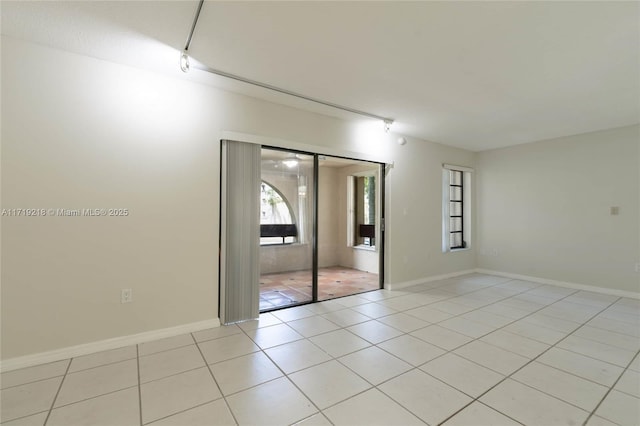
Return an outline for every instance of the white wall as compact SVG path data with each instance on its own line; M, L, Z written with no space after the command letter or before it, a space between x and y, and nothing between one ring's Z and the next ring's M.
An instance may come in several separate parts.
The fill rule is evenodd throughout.
M639 157L640 136L638 125L478 153L477 160L478 238L482 245L477 252L478 266L483 268L567 282L635 292L640 291L640 275L636 270L636 262L640 262ZM610 209L613 205L620 208L619 215L611 216Z
M384 133L380 123L357 119L347 121L315 114L128 67L2 37L2 208L129 208L128 217L2 217L2 359L210 319L218 316L219 139L222 131L241 132L313 145L329 154L339 149L368 154L374 152L397 160L387 179L388 209L387 282L398 283L475 267L473 252L440 254L440 205L440 163L473 165L474 153L413 139L403 148L394 143L398 135ZM120 304L120 288L133 288L133 304Z
M387 251L385 268L388 274L388 282L395 284L413 280L422 277L453 273L475 267L475 219L471 233L470 249L447 253L442 252L442 163L471 167L474 167L475 157L474 153L437 144L412 142L404 147L400 147L396 152L394 166L388 173L386 200L387 212ZM475 195L471 201L472 207L475 202ZM475 191L472 180L472 195Z

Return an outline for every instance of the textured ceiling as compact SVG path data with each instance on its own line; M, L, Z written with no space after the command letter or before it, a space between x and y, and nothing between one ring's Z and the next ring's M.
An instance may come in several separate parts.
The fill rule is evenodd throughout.
M396 119L393 132L474 150L482 150L638 123L640 114L640 3L632 2L263 2L205 2L190 50L193 57L208 66L313 97ZM1 2L3 34L102 59L172 73L177 71L178 52L184 45L198 1L30 2ZM340 116L344 114L212 76L207 83L266 99ZM196 72L181 78L202 79Z

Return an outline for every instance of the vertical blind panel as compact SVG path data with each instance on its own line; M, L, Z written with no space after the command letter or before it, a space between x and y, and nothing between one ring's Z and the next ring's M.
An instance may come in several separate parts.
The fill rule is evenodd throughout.
M450 218L450 232L458 232L462 231L462 218Z
M462 201L462 188L460 187L450 187L450 200L461 201Z
M460 233L453 233L451 234L450 235L450 247L454 248L457 247L461 247L462 245L462 234Z
M449 212L450 216L461 216L462 214L462 203L458 202L452 202L450 203Z
M450 171L450 184L453 185L462 185L462 172L458 171Z
M260 214L259 195L261 168L261 149L259 145L230 141L223 141L223 233L221 264L224 271L221 275L221 321L225 324L259 318L259 282L260 272L259 268Z

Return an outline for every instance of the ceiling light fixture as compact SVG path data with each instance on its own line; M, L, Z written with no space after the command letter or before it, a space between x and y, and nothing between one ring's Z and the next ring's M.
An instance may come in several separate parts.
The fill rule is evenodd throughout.
M181 53L180 60L180 69L185 73L186 73L190 70L190 66L188 52L186 49Z
M389 132L391 124L395 121L390 118L384 117L356 109L339 105L334 103L311 97L257 81L216 69L200 64L194 63L194 67L200 70L213 74L231 79L294 97L333 108L363 116L383 121L385 125L385 131ZM205 0L200 0L196 12L188 38L182 55L187 53ZM181 70L182 68L182 56L181 58Z
M180 68L183 72L187 73L190 69L190 65L188 51L195 31L196 25L204 3L204 0L201 0L198 5L192 26L188 36L183 50L180 55Z

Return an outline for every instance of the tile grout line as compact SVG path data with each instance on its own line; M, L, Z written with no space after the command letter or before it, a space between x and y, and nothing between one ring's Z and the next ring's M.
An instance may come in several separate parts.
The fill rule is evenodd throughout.
M136 344L136 359L138 386L137 385L138 390L139 406L139 421L141 426L143 425L143 414L142 399L141 382L140 361L139 346L140 345Z
M398 401L394 398L383 391L379 386L403 375L417 370L421 372L420 368L410 364L412 368L395 376L384 381L379 384L374 386L374 388L404 409L405 410L417 418L423 423L427 424L428 423L410 409Z
M137 384L126 387L113 390L86 398L81 399L77 400L55 407L55 409L66 407L108 395L110 395L122 391L132 389L138 386ZM125 360L94 367L85 370L81 370L74 372L69 373L70 366L74 358L70 358L64 361L69 361L69 365L67 367L67 372L64 373L62 381L52 403L52 408L48 410L51 411L54 409L55 401L57 398L62 387L63 382L67 375L79 373L104 366L108 366L122 362L134 361L134 358L132 358ZM44 411L33 413L17 418L20 419L44 412ZM40 380L33 382L26 383L26 384L35 383L39 381L50 380L59 376L55 376L55 377L47 379ZM47 422L49 417L47 416ZM11 420L17 420L16 418Z
M50 380L57 378L62 377L66 374L66 372L64 373L58 374L54 376L35 380L22 383L6 387L1 389L3 391L22 386L33 384ZM60 360L63 361L67 361L71 359L66 359L64 360ZM25 367L25 369L32 368L32 367ZM15 371L19 371L23 369L18 369L20 370L13 370Z
M49 409L43 425L46 425L49 420L50 417L55 405L55 403L59 395L66 378L69 370L70 369L73 358L70 358L66 369L59 386L57 391L52 401L50 409Z
M161 381L170 378L175 377L179 375L191 372L203 368L203 366L199 366L199 367L190 368L186 370L166 375L166 376L159 377L145 382L140 382L140 386Z
M515 422L524 426L526 426L527 425L523 423L506 414L499 411L495 408L490 406L482 401L478 400L474 400L474 402L476 402L488 408L489 409L494 411L506 417ZM448 418L450 419L452 416Z
M595 413L609 395L614 389L617 384L621 379L624 374L629 370L630 366L640 354L640 350L638 350L635 356L631 359L615 381L607 391L601 399L596 406L590 413L586 420L583 422L583 426L587 424L587 423L595 414ZM621 392L626 393L627 392Z
M138 386L137 384L131 386L106 392L105 393L81 399L61 405L60 406L45 410L28 414L11 420L12 421L25 418L33 415L42 413L50 411L53 409L59 409L67 407L102 397L126 390L132 389ZM57 399L57 393L56 396Z
M116 361L106 363L74 371L68 373L72 374L84 372L95 369L120 363L122 363L133 360L137 358L137 354L135 357L132 357Z
M590 337L579 335L574 337L576 337L598 343L613 347L617 349L624 350L629 352L633 352L634 350L619 346L615 344L608 343L600 341ZM609 334L613 335L617 335L621 338L632 338L635 336L629 336L622 333L618 333L613 331L605 330L598 329L598 330L605 331ZM584 325L588 327L595 328L594 326L585 324Z
M100 394L81 399L61 405L54 409L59 409L64 407L68 407L76 404L81 403L102 397L113 394L119 392L132 389L137 387L139 385L135 384L130 386L113 390Z
M266 353L266 349L264 349L249 335L247 331L239 327L242 331L260 350L267 359L275 365L282 374L284 378L296 388L315 408L319 412L312 415L312 416L319 413L326 417L323 412L311 398L301 389L298 386L280 366ZM295 340L284 344L293 343L298 341L305 340L316 347L320 350L326 353L324 350L316 345L306 337L299 333L302 337L302 339ZM280 377L253 386L249 388L250 389L260 385L266 383L279 379ZM288 322L284 322L281 324L285 324L296 333L298 332L286 323ZM246 390L245 389L236 393L239 393ZM304 418L297 421L298 422L304 420ZM327 355L333 358L328 352ZM282 346L283 345L277 345L273 347ZM252 331L258 330L260 327L258 328ZM312 366L307 368L312 368ZM316 365L323 364L321 363ZM306 369L302 369L301 371Z
M183 409L181 409L178 411L171 413L159 418L155 419L152 421L146 424L147 425L152 425L156 423L174 416L180 414L190 411L190 410L202 407L213 402L219 401L220 400L224 398L219 398L217 399L210 400L202 403L198 403L197 405Z
M190 334L195 343L195 345L202 358L204 363L218 390L224 402L226 407L231 415L236 425L240 424L239 423L235 415L228 402L226 397L221 388L211 369L211 367L208 363L200 347L197 342L192 332ZM191 407L190 409L195 408Z
M583 377L569 371L567 371L559 367L537 360L537 362L545 366L559 371L581 379L589 382L593 384L607 388L611 385L601 383L589 378ZM599 361L607 364L624 370L624 367L609 363L609 362L590 357L586 356L587 355L577 353L563 348L555 348L565 351L570 352L573 354L579 355L592 360Z

